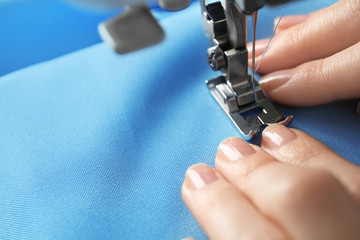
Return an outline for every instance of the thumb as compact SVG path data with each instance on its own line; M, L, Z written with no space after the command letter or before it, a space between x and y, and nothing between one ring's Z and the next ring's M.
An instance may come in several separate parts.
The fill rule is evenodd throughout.
M324 59L316 60L302 64L296 68L278 71L265 76L261 79L260 84L271 99L278 102L286 105L299 106L307 106L318 105L341 99L360 98L360 41L358 43L336 54Z

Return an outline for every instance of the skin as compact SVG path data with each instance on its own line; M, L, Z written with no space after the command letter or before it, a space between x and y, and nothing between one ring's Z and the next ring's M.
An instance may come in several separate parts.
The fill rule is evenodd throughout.
M210 239L258 239L262 240L269 239L328 239L360 239L360 168L333 152L328 147L301 131L274 124L264 130L261 147L249 144L238 138L225 139L220 145L215 161L216 170L203 164L194 165L188 169L182 189L182 194L184 201ZM275 37L258 71L265 75L260 82L263 88L272 99L283 104L298 106L318 105L341 99L360 98L360 34L360 0L341 0L334 5L306 16L284 16ZM256 63L260 60L268 40L261 40L256 43ZM249 46L249 64L251 68L251 46Z
M330 240L345 239L360 239L360 168L356 166L334 153L324 145L301 131L274 124L263 132L262 148L254 145L250 145L238 138L230 138L221 143L215 160L216 170L203 164L194 165L187 171L181 194L186 204L210 239L261 239L305 239L309 240L324 239Z
M260 83L270 98L282 104L296 106L309 106L318 105L342 99L358 98L360 94L360 83L359 79L360 73L360 33L360 8L360 0L341 0L335 4L306 16L294 16L284 17L274 38L259 68L258 72L266 75L261 79ZM259 62L264 51L267 40L261 40L256 48L255 54L256 58L255 65ZM249 53L251 59L252 54L251 47ZM251 68L251 62L249 58L249 65Z

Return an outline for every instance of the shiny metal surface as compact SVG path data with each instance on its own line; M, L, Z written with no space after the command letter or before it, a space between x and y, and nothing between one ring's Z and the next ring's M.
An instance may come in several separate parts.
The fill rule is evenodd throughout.
M266 0L226 0L208 3L204 0L200 0L202 15L202 22L205 33L209 41L210 47L207 52L208 63L214 71L221 71L222 75L217 78L207 81L208 88L221 107L239 129L245 139L249 139L267 125L274 123L288 124L292 117L284 118L265 96L260 86L252 76L248 74L247 26L247 17L252 14L254 30L253 42L255 42L256 35L257 11L266 4ZM99 30L104 40L118 53L125 53L137 50L160 42L164 37L164 33L146 5L131 5L125 12L111 20L100 24ZM171 10L178 10L187 6L191 0L158 0L161 7ZM126 3L131 4L131 1L125 1L107 0L112 3ZM255 64L253 58L253 73Z
M159 0L159 5L163 8L167 10L174 11L180 10L185 8L190 4L191 0Z
M116 0L73 0L81 3L85 3L96 6L108 7L113 8L128 5L124 12L113 18L107 21L100 23L98 27L98 30L103 40L116 52L122 54L132 52L161 42L165 38L165 34L162 28L152 14L151 10L149 8L145 3L151 3L158 2L161 7L167 10L172 11L180 10L187 7L192 0Z
M255 91L255 71L255 65L256 47L256 32L258 16L258 10L254 12L253 11L252 18L253 33L252 42L252 75L252 80L253 90L255 98L255 102L257 101Z
M120 53L129 53L161 42L165 38L165 33L152 14L149 8L145 5L136 5L129 7L121 14L116 17L104 22L99 25L99 32L103 40L112 47L115 52Z
M247 14L253 15L253 19L254 33L253 37L255 42L256 34L257 10L265 4L262 0L257 1L247 0L224 0L222 5L220 1L207 4L205 0L201 0L201 4L203 27L210 44L208 51L208 60L209 64L214 71L221 71L222 75L214 79L208 80L206 83L211 93L218 103L240 131L244 139L249 140L264 127L273 123L287 124L291 121L292 116L284 118L266 97L260 85L255 81L254 77L248 74L248 52L246 47L247 33ZM253 69L255 65L253 62Z
M152 4L158 2L158 3L162 8L166 10L173 11L180 10L185 8L190 4L191 0L68 0L66 1L71 1L77 3L90 6L104 8L118 8L129 5L129 6L133 5L144 4Z

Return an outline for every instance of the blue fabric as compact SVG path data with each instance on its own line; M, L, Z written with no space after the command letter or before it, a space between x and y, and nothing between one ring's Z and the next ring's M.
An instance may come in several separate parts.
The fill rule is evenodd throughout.
M210 70L207 64L205 54L208 44L203 34L200 21L200 10L197 1L184 11L172 14L165 14L161 22L168 34L164 43L129 55L115 55L105 44L99 44L54 60L15 72L0 79L0 239L180 239L191 235L199 240L207 239L181 200L180 190L186 169L191 165L202 161L212 166L218 143L225 138L238 135L237 131L209 94L204 81L218 75ZM295 116L292 126L305 131L327 144L338 153L353 162L359 164L360 140L358 133L359 116L355 115L355 102L341 102L313 108L299 108L279 107L283 114L291 114ZM295 2L279 8L261 10L259 22L259 37L268 37L271 32L273 18L284 13L304 13L327 5L334 1Z

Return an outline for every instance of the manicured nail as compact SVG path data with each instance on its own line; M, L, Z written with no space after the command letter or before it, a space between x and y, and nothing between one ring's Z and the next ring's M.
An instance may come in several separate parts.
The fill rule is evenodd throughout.
M288 82L292 76L292 72L294 72L290 69L291 70L284 70L273 73L265 76L260 80L260 84L265 91L271 91L276 89Z
M256 151L242 139L234 138L229 138L231 139L224 140L219 146L219 154L221 159L223 159L231 161L237 161L245 157L253 154L257 152Z
M273 24L274 28L278 25L280 18L280 16L279 16L275 18L274 17L274 21Z
M291 130L284 126L279 124L273 124L266 128L263 132L263 143L265 147L272 148L278 148L296 139L297 135Z
M187 170L186 175L187 179L190 180L192 187L196 189L200 189L209 184L217 180L218 180L218 178L215 173L213 169L204 164L198 164L191 167Z

